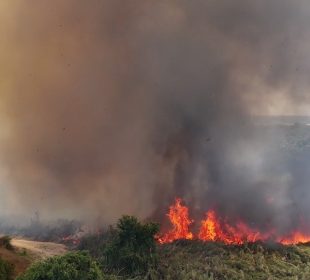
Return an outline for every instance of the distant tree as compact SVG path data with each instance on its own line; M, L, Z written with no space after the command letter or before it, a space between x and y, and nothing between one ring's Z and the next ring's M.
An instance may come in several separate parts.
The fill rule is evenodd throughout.
M88 253L84 252L78 252L76 253L69 253L63 256L59 256L50 258L45 261L40 262L33 265L25 272L25 274L17 278L17 280L83 280L103 280L103 275L101 271L95 262L91 258Z
M154 223L140 223L136 217L130 216L124 216L118 221L114 236L104 248L103 257L104 258L103 263L109 269L113 271L117 271L122 274L132 275L145 273L150 266L155 266L157 262L156 247L156 242L154 237L159 231L159 225Z
M8 250L12 250L14 249L11 243L11 239L13 239L9 236L2 236L4 237L0 237L0 247L4 248Z

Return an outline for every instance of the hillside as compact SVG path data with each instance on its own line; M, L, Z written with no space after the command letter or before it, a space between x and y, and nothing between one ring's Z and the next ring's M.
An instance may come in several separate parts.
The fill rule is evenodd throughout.
M148 250L150 256L156 256L156 261L148 264L147 270L143 274L139 274L127 272L126 274L122 273L134 259L136 261L146 257L137 253L142 245L141 241L138 242L137 248L133 250L132 247L137 236L130 231L125 235L129 246L119 258L124 258L129 261L121 265L117 259L117 266L113 268L106 262L109 252L113 251L117 254L119 250L113 240L119 233L113 229L99 235L89 236L82 239L78 249L89 251L93 258L99 262L106 276L106 279L121 280L129 279L142 280L146 279L151 280L236 280L244 279L245 280L310 280L310 244L304 244L288 246L277 243L258 242L254 243L246 243L242 245L226 245L222 243L212 242L205 242L197 240L178 240L171 243L162 244L156 244L155 251ZM126 246L121 241L120 248L122 251Z
M257 243L238 246L227 246L222 244L212 243L204 243L197 241L178 241L172 244L167 244L159 247L160 263L158 271L162 278L160 279L171 279L220 280L224 279L231 280L249 279L257 280L278 279L284 280L303 279L305 280L310 279L310 247L305 245L295 246L284 246L276 244L271 245Z
M202 280L238 280L242 279L251 280L281 280L306 280L310 279L310 247L305 245L295 246L282 246L277 244L269 245L256 243L239 246L229 246L217 243L204 243L197 241L189 241L181 240L171 244L167 244L158 246L159 261L157 269L150 269L147 275L148 278L142 277L122 277L115 275L106 275L106 279L133 279L140 280L145 279ZM22 254L17 251L13 252L0 247L0 257L15 265L15 276L23 272L35 260L28 254Z
M13 280L17 276L24 272L33 262L41 260L58 255L62 255L67 251L64 245L48 242L39 242L20 239L12 239L11 243L13 247L12 249L8 249L4 246L0 246L0 260L4 261L13 266ZM0 272L0 280L7 278L2 278L1 271Z
M24 272L30 265L33 259L25 252L13 250L9 250L5 248L1 247L0 248L0 261L4 261L10 265L13 265L13 277L15 277L20 274ZM0 271L0 279L6 279L4 275L5 275L4 271Z
M12 241L12 245L19 250L25 250L30 254L33 259L38 260L44 259L55 256L65 254L67 251L66 246L62 244L59 244L51 242L41 242L28 240L20 239L13 239Z

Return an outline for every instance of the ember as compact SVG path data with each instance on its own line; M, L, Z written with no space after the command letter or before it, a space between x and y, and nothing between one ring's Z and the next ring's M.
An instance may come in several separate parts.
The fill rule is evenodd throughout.
M257 229L252 228L240 219L234 226L230 224L225 217L219 217L215 210L210 210L206 213L206 217L203 221L202 219L199 231L196 238L203 241L210 241L221 242L228 244L240 245L247 242L270 241L278 242L285 245L304 243L310 242L310 235L308 235L299 231L296 231L286 236L277 236L276 232L272 229L268 231L262 232ZM170 206L169 214L167 214L173 226L173 229L158 237L159 243L163 244L172 242L179 239L195 239L194 235L190 230L190 225L194 222L189 217L189 211L187 207L183 205L181 199L177 198L175 204L175 205Z

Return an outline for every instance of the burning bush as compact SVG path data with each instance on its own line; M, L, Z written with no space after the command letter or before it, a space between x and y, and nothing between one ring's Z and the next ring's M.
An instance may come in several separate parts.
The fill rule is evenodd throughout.
M17 278L19 280L42 280L40 279L49 280L82 280L99 280L104 278L101 271L95 262L91 258L87 253L83 252L79 252L77 253L70 253L64 256L54 257L42 262L37 263L32 266L27 270L25 274Z

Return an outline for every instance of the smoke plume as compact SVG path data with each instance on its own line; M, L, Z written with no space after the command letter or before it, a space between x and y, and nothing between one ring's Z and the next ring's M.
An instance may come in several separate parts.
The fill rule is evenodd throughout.
M310 30L310 4L308 0L264 0L260 1L238 0L156 1L88 0L47 1L35 0L13 0L0 4L2 38L0 45L1 72L0 115L0 211L6 215L32 214L37 210L45 218L72 217L83 219L99 219L108 224L123 214L133 214L143 218L159 216L175 196L181 196L201 214L210 207L216 207L233 219L240 216L259 227L271 224L283 231L294 226L298 217L303 217L310 226L309 209L309 162L307 154L292 155L279 147L284 133L281 129L267 129L252 123L256 115L308 114L309 110Z

